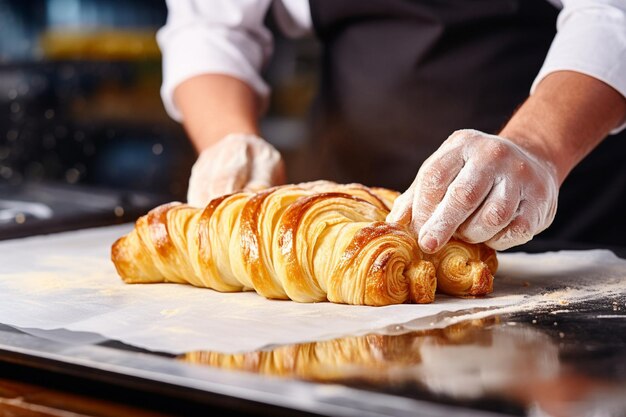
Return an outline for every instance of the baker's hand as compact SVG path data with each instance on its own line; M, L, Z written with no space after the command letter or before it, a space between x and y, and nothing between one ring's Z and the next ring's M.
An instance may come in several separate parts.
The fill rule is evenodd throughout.
M274 147L264 140L254 135L246 134L230 134L201 152L192 169L188 190L188 204L197 207L204 207L212 198L242 190L255 191L284 183L285 179L285 167L280 154Z
M410 188L396 200L387 221L409 225L418 238L420 247L424 252L432 253L442 248L453 235L470 243L484 242L495 250L501 250L525 243L549 226L554 218L557 206L558 182L556 170L552 164L535 156L527 150L507 139L473 130L460 130L453 133L432 156L425 161Z

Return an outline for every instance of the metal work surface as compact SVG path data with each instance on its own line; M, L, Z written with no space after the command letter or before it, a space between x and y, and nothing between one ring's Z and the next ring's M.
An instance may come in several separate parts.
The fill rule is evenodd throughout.
M76 346L54 342L5 327L0 333L0 357L4 362L47 370L59 374L142 390L157 396L166 393L183 401L199 401L210 407L227 398L238 398L247 404L246 414L267 412L268 407L322 415L469 415L626 416L626 294L618 297L545 310L490 317L458 323L446 328L390 335L368 335L300 345L278 347L272 350L235 355L206 352L193 352L177 357L140 351L114 342Z
M67 390L93 387L102 397L121 402L134 400L137 405L176 415L194 415L187 406L195 403L196 415L204 415L207 409L231 415L318 415L373 416L387 415L456 416L524 415L541 416L626 416L626 276L623 290L616 295L577 303L554 304L540 309L490 316L482 314L479 319L459 322L444 328L408 332L401 326L391 334L371 334L297 345L277 346L268 350L235 355L212 352L190 352L178 357L146 351L114 341L104 341L102 336L80 338L81 344L60 343L57 329L55 337L43 330L19 330L0 324L0 369L3 375L58 388L67 381ZM443 313L432 319L438 323L467 312ZM534 249L541 251L566 247L560 243ZM623 257L626 251L615 251Z

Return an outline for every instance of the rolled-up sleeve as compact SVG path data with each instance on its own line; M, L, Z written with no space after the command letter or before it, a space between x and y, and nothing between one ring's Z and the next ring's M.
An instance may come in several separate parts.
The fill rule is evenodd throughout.
M626 97L626 0L562 0L562 8L557 21L557 34L551 46L545 61L531 88L531 94L542 79L552 72L564 70L569 70L583 73L602 81L610 86ZM617 133L626 127L626 122L611 133Z
M265 27L263 22L271 0L167 0L168 16L166 24L157 32L157 40L163 54L163 79L161 94L167 113L174 119L180 121L182 116L173 99L174 90L182 82L192 77L203 74L223 74L233 76L247 83L265 100L269 94L269 88L260 75L261 69L272 53L272 37L270 31Z

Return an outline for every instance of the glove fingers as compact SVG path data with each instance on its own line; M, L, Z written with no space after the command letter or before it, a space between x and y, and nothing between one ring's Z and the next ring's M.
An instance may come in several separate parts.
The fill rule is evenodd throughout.
M187 196L188 204L197 207L203 207L214 198L237 191L242 190L249 178L251 154L249 145L234 147L230 146L221 146L217 149L211 149L212 152L202 154L192 169Z
M223 172L217 177L204 177L195 181L190 181L187 198L189 205L196 207L204 207L213 199L220 196L242 190L242 184L247 183L247 172L244 170L232 170L234 171Z
M485 242L490 247L496 250L504 250L514 246L523 244L531 240L536 231L539 220L536 208L527 200L522 200L516 213L512 221L504 229L499 232L492 238Z
M431 156L422 166L419 171L413 186L414 192L412 200L411 225L412 230L417 237L422 227L433 214L444 197L449 186L457 176L463 167L464 163L461 155L457 153L447 153L440 156Z
M419 242L421 249L428 253L436 252L449 240L457 229L479 206L484 200L493 185L493 179L489 176L481 176L479 168L469 161L464 167L448 188L444 197L431 216L422 227L419 232Z
M492 238L503 229L511 222L515 215L520 202L520 195L519 186L511 181L506 179L500 179L493 187L483 203L459 228L455 236L470 243L475 243L484 242Z
M210 179L210 183L207 186L207 192L209 196L209 200L220 196L242 190L248 181L248 171L244 166L239 169L234 169L222 172L217 176Z
M279 152L268 144L264 144L264 146L253 150L253 163L250 170L250 176L245 187L246 190L257 191L276 185L283 184L286 178L284 163Z
M411 221L412 208L414 195L414 190L413 185L404 193L397 197L393 204L391 211L386 218L386 222L396 223L403 225L408 225Z
M386 220L405 223L410 218L410 228L419 238L419 245L424 252L432 253L440 249L453 235L470 242L488 242L496 249L509 247L526 242L535 234L548 227L553 220L556 209L558 190L556 171L551 163L538 158L522 146L511 140L473 130L460 130L453 133L423 165L410 188L398 198ZM410 216L407 208L408 204L412 204Z

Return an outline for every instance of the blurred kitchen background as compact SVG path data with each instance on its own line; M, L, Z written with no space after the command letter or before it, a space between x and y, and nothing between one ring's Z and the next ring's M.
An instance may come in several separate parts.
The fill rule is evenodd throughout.
M195 154L181 126L169 118L163 108L159 94L161 79L161 57L155 38L156 31L166 21L167 11L165 1L145 0L0 0L0 238L131 220L160 202L185 199L188 176ZM265 75L273 90L270 109L262 124L263 133L283 154L290 169L290 179L299 179L304 174L297 172L299 164L291 162L307 140L306 115L316 88L318 59L318 47L314 40L286 40L275 30L275 53ZM272 17L268 15L268 25L273 28Z

